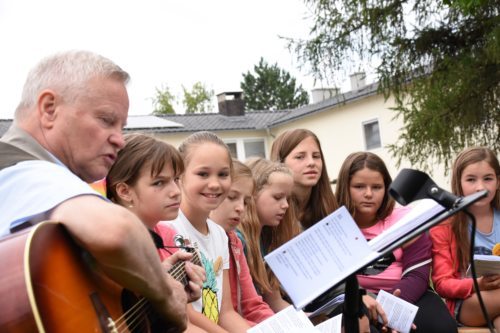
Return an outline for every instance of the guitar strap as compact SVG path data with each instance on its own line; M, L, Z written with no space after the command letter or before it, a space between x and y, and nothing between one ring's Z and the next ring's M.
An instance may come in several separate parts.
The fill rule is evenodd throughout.
M159 235L154 231L150 229L148 229L152 238L157 249L162 249L165 247L163 241L163 240L160 235Z

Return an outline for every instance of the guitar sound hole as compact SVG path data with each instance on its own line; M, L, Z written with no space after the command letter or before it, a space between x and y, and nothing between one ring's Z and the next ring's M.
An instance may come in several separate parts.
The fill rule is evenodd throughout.
M148 317L148 313L151 307L143 301L133 293L129 291L124 289L121 296L121 301L123 312L125 315L127 325L131 333L139 333L150 332L150 326Z

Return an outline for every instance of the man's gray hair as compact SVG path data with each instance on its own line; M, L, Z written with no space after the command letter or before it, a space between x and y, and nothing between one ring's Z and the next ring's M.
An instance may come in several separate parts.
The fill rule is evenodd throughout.
M15 119L22 118L27 109L35 105L40 92L45 89L52 89L58 92L63 97L65 101L72 102L82 93L86 92L86 85L89 80L96 77L112 78L121 81L125 84L130 80L129 74L109 59L97 54L88 51L76 50L51 55L41 60L28 74L23 90L21 100L16 110Z

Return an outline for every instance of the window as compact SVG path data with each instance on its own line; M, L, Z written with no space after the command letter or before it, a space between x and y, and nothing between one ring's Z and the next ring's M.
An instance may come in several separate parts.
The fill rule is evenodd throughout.
M366 150L369 150L382 147L381 146L381 140L380 136L379 123L377 119L369 121L363 123L363 130Z
M247 158L259 156L257 157L264 157L266 156L264 139L237 139L235 140L229 140L225 141L229 148L231 152L232 157L236 158L242 161L246 160Z
M264 142L263 140L259 140L257 141L244 141L245 158L254 157L261 157L265 158L265 151Z
M229 148L231 155L233 158L237 158L237 146L235 142L231 142L233 143L226 143Z

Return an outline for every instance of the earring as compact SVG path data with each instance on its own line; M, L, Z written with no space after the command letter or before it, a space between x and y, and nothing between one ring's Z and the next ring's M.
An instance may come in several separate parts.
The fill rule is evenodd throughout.
M133 202L131 202L126 206L129 208L133 208L134 207Z

